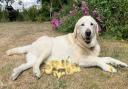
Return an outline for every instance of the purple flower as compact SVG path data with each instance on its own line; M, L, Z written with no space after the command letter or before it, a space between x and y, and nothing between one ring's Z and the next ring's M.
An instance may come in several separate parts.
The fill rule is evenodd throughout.
M89 15L89 7L88 9L87 5L82 5L81 9L84 16L85 14L85 16Z
M98 14L97 8L96 7L93 11L93 15L97 21L102 22L101 16Z
M98 17L97 9L96 7L93 11L93 15L94 17Z
M81 8L83 15L87 16L88 14L89 16L89 9L86 3L87 2L82 1L81 4Z
M52 23L53 28L55 28L55 29L59 27L61 23L59 19L57 19L55 18L51 20L51 25Z

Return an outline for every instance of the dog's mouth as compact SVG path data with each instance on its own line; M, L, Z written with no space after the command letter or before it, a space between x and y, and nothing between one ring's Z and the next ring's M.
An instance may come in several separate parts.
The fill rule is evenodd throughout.
M91 43L91 36L88 36L84 37L81 35L83 40L85 40L83 41L87 43L87 44Z

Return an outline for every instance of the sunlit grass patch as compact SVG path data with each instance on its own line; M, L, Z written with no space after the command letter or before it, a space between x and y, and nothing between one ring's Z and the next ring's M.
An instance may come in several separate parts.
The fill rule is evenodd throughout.
M122 60L128 60L128 43L127 42L117 41L108 41L104 39L104 41L100 42L101 44L101 52L100 56L108 56L116 58Z

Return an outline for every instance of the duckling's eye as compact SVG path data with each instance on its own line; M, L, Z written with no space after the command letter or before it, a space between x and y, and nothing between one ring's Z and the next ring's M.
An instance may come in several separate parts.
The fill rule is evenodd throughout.
M89 24L92 25L93 25L93 23Z
M84 26L84 23L82 23L81 26Z

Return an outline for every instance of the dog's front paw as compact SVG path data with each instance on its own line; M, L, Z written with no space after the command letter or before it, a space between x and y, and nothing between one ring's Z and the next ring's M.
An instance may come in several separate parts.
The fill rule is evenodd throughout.
M128 64L122 62L117 65L119 66L128 68Z
M41 73L39 69L35 68L33 69L33 73L36 78L36 79L40 79L41 77Z
M113 67L109 65L105 66L103 70L109 72L117 72L117 70Z

